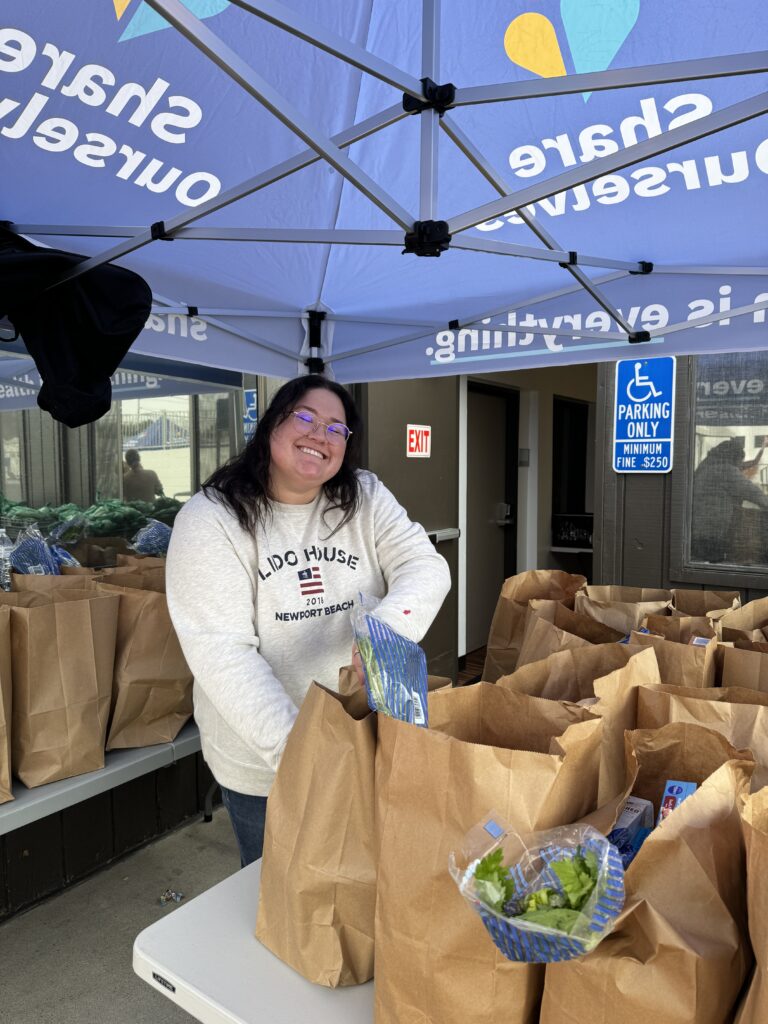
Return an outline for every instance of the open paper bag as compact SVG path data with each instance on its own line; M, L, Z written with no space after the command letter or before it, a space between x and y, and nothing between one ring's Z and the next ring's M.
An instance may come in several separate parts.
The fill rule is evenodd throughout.
M307 693L288 739L269 798L256 936L273 953L313 983L330 987L361 984L373 976L374 911L376 894L376 861L374 835L374 764L377 716L369 711L364 689L344 697L314 683Z
M642 730L627 734L628 758L639 768L633 794L653 801L656 813L668 778L700 783L700 788L671 813L645 841L625 874L626 904L615 929L587 958L548 966L540 1024L573 1024L647 1021L657 1024L723 1024L728 1021L751 962L747 925L744 849L739 810L748 792L753 763L746 752L734 749L717 732L694 725L673 724L658 730Z
M586 709L533 698L482 682L474 686L433 693L429 699L429 729L422 729L390 719L380 718L376 768L379 869L376 914L376 1024L469 1024L499 1020L511 1024L535 1024L544 972L541 965L512 964L495 949L480 920L465 904L448 871L449 853L460 845L466 833L492 809L521 833L572 822L596 808L601 725Z
M502 675L508 674L515 670L525 627L528 605L531 600L554 600L572 607L575 595L586 583L586 577L571 574L558 570L529 570L505 580L497 603L488 638L486 660L483 672L483 679L493 683Z
M0 605L10 607L13 696L12 755L13 771L30 788L102 768L112 686L119 598L93 592L65 589L45 594L32 592L0 594Z

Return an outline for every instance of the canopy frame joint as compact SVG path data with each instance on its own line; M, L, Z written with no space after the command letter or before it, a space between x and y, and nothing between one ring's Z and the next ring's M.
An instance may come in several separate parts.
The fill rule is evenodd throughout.
M402 102L404 111L409 114L419 114L429 110L435 110L441 118L446 110L452 107L455 101L456 89L455 84L449 83L439 85L427 76L421 79L423 94L423 100L404 92Z
M652 339L650 332L646 330L631 332L628 336L628 340L630 344L650 342Z
M645 275L650 274L654 271L654 266L653 262L645 261L639 261L637 270L631 270L628 272L632 275Z
M449 249L452 236L449 231L447 222L439 220L414 221L411 231L405 233L403 254L412 254L422 257L439 257L441 253Z

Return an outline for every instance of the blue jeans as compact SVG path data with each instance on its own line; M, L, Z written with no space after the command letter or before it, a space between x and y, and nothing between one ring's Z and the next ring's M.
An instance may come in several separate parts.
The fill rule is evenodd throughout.
M241 794L220 786L223 803L228 812L240 853L242 868L262 857L265 828L267 804L267 797Z

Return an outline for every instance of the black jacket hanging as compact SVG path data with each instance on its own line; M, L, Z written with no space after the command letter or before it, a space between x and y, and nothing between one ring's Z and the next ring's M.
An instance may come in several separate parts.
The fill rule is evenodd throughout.
M111 406L111 377L145 324L151 310L152 291L140 276L129 270L109 264L103 264L66 283L47 289L69 269L88 258L83 256L38 246L0 226L0 314L5 313L20 335L42 378L42 386L37 399L38 405L69 427L78 427L102 417Z

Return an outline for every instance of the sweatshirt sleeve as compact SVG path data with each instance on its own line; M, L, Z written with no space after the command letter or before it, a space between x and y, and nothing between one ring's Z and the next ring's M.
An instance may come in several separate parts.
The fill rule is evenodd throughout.
M295 705L260 653L256 625L256 598L253 577L245 559L245 552L239 552L217 515L212 500L201 498L186 506L176 519L167 556L167 595L170 614L196 685L200 687L229 727L273 769L277 768L283 748L298 712Z
M410 520L406 512L398 503L390 491L379 481L375 479L374 502L374 523L376 554L387 586L387 593L377 607L375 614L402 635L416 642L421 640L434 620L451 586L450 572L446 560L435 551L422 526Z

